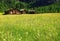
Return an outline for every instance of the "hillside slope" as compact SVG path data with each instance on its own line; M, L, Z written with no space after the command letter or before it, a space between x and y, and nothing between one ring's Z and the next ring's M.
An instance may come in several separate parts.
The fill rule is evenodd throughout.
M36 7L35 10L40 13L60 13L60 2L56 2L52 4L46 6Z
M15 8L21 10L19 9L24 9L28 10L33 8L34 10L35 8L36 12L43 13L47 13L45 12L49 13L48 12L50 13L54 12L52 13L57 12L59 13L60 11L60 1L58 0L0 0L0 12L6 11L7 10L11 8ZM46 12L46 10L47 10L47 11ZM51 12L51 11L52 11L53 12Z

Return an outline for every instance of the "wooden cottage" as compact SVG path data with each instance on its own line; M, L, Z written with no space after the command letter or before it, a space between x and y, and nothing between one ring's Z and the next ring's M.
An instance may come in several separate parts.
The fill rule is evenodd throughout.
M11 15L16 14L25 14L27 12L23 9L19 10L11 8L12 9L10 9L6 11L5 11L4 15L9 14L13 14Z

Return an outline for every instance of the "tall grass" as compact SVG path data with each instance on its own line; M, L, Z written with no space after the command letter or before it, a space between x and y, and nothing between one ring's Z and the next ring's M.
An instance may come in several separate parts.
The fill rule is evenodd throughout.
M25 15L0 15L0 41L60 41L60 14L33 14L35 15L31 14L33 15L23 14Z

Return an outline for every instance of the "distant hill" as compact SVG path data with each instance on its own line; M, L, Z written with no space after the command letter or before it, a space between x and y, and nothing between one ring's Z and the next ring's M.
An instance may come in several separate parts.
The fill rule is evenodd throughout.
M53 3L57 0L20 0L21 2L25 2L31 5L29 6L31 7L35 7L48 5Z
M60 1L58 2L56 2L47 6L45 6L35 7L35 10L40 13L60 13Z

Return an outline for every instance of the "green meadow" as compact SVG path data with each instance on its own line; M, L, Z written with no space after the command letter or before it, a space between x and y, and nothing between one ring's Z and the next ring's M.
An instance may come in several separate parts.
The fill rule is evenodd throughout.
M58 13L54 13L56 14L52 13L54 14L50 13L52 14L48 13L49 14L45 13L47 14L29 14L15 15L0 15L0 41L60 41L60 14Z

